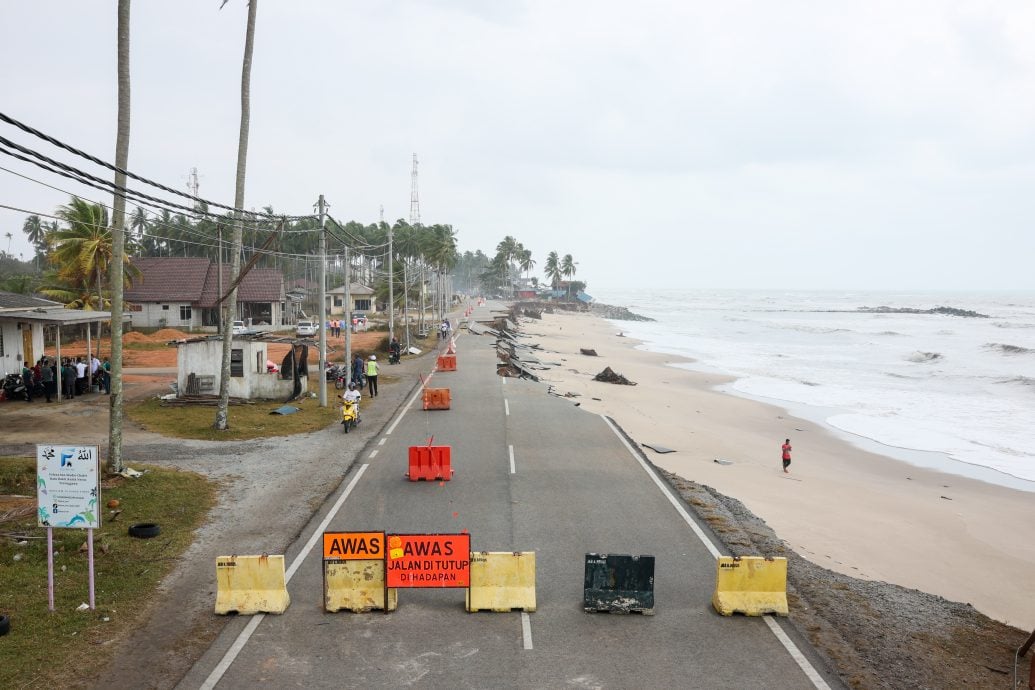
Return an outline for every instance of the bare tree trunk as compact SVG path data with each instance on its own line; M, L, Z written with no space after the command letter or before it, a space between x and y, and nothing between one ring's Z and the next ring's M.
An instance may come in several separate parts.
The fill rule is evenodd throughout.
M242 68L241 97L241 113L235 194L235 219L232 236L231 261L231 286L239 274L243 234L243 219L241 210L244 205L245 184L250 116L250 78L254 40L254 33L258 0L250 0L246 32L246 38ZM237 303L237 289L235 285L223 303L225 311L222 326L222 355L220 385L220 399L213 428L224 430L228 428L228 419L232 322L236 315Z
M113 201L112 230L112 260L109 272L111 299L110 406L108 471L114 473L123 471L122 444L123 403L122 368L123 302L125 214L126 199L117 189ZM123 171L127 169L130 128L130 0L118 0L117 41L117 57L118 105L115 167ZM125 187L127 182L125 173L115 172L114 182L117 187Z

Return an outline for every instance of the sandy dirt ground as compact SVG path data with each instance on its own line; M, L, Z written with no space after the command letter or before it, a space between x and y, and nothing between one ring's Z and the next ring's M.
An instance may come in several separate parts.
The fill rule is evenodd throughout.
M680 368L678 358L636 349L637 341L619 335L621 327L590 314L562 313L522 322L527 343L539 343L545 350L539 359L559 365L539 373L557 394L571 394L585 410L611 415L637 442L659 444L677 452L665 454L646 452L659 467L737 498L802 556L832 570L864 579L890 582L971 604L990 617L1031 631L1035 622L1035 542L1021 536L1026 525L1035 524L1035 495L946 473L922 469L891 458L861 450L818 425L794 418L781 408L717 392L713 388L725 381L720 377ZM608 366L639 385L627 386L592 381L592 377ZM781 471L780 446L789 436L794 449L790 475ZM596 349L597 358L580 354L580 348Z

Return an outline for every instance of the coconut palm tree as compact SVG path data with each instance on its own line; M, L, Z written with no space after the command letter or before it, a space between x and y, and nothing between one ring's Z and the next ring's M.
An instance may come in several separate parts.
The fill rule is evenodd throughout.
M561 261L560 266L560 271L564 276L568 283L567 287L568 299L571 299L571 279L576 273L576 265L571 254L566 254Z
M531 250L527 249L522 249L518 257L519 266L525 273L526 278L528 278L530 272L536 263L532 256Z
M236 280L240 271L240 260L243 237L243 226L242 209L244 205L245 186L250 118L250 79L255 32L255 26L258 0L249 0L241 83L241 107L234 205L235 209L231 246L231 281ZM232 320L236 317L237 301L237 290L235 286L230 292L223 304L222 335L222 355L220 385L220 397L214 424L217 430L228 429L228 419ZM324 306L320 305L319 314L323 313ZM221 7L229 1L223 0Z
M124 281L120 271L116 270L109 277L111 297L111 348L109 392L111 396L109 423L109 454L107 468L110 473L123 472L122 445L123 398L122 376L123 294ZM126 187L127 177L125 173L128 163L130 128L130 74L129 70L130 44L130 0L118 0L117 11L117 129L115 151L115 168L114 182L116 189ZM126 263L125 219L126 197L116 191L114 196L111 234L112 238L112 263L116 268Z
M5 233L5 237L7 238L8 242L7 250L6 253L10 256L11 242L13 238L13 234L9 231Z
M37 272L39 268L39 258L43 245L44 228L39 216L34 214L27 217L23 224L22 229L33 247L35 252L35 261Z
M552 289L556 290L562 277L562 271L560 267L560 260L557 251L551 251L548 255L544 269L545 276L550 281Z

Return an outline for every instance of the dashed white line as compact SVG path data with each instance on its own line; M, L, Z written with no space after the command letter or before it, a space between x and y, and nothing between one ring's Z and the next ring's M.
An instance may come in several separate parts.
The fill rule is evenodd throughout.
M530 618L527 612L522 612L521 614L523 641L523 648L526 650L532 650L533 648L531 631Z
M659 477L633 448L625 438L605 415L600 415L603 420L613 431L620 441L650 477L712 555L716 559L721 555L714 543L710 540L677 500L669 489L664 485ZM793 642L771 616L762 616L767 625L796 663L801 669L817 690L830 690L829 686Z
M506 385L507 379L507 377L501 377L501 385Z
M289 582L318 540L322 539L322 534L340 509L369 466L368 464L363 464L344 491L321 522L316 528L303 548L295 557L285 574L285 581ZM263 619L266 614L257 614L249 622L226 653L201 686L201 690L212 690L228 669Z
M508 445L508 449L510 466L510 474L516 474L515 464L514 449L513 445Z
M368 456L368 457L372 459L373 458L378 454L378 449L373 449Z
M508 416L510 415L509 402L510 401L506 399L504 400L505 406L505 415Z
M378 445L379 446L383 446L386 442L387 438L385 437L383 437L379 440Z
M390 435L404 416L416 398L422 394L424 388L423 386L418 388L402 408L394 421L385 432L385 435ZM431 379L431 373L425 381L425 383Z

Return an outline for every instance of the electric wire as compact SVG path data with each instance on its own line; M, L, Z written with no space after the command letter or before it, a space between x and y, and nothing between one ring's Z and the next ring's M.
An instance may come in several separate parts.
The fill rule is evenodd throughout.
M0 120L37 137L59 148L63 149L109 170L124 174L130 178L155 187L162 190L191 200L195 202L243 214L257 216L261 214L197 197L167 186L118 167L69 145L26 124L0 111ZM286 216L292 220L309 217L307 214L297 216Z

